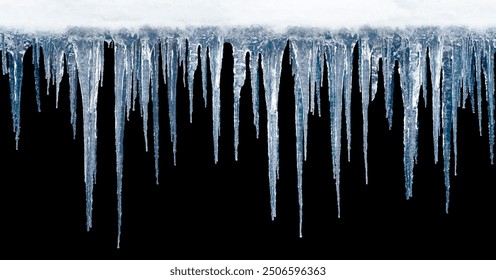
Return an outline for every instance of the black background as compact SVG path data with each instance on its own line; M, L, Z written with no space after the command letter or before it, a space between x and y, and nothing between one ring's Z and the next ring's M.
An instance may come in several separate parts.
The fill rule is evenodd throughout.
M378 93L369 110L369 185L365 185L362 145L361 95L358 90L356 58L353 79L352 106L352 150L350 163L346 158L346 138L343 130L341 182L341 218L337 219L335 186L332 175L327 84L322 89L322 117L309 116L308 157L304 165L303 182L304 211L303 238L298 238L298 201L297 197L293 83L287 52L284 57L280 91L279 116L280 140L280 179L277 186L277 219L271 222L267 168L266 120L263 90L260 97L260 139L256 139L251 110L251 88L244 85L241 95L239 162L234 162L233 141L232 48L225 43L221 82L221 128L219 163L213 164L211 103L204 109L201 88L201 69L195 72L193 124L189 123L188 89L183 88L181 74L178 80L177 108L178 136L177 166L173 166L170 138L166 87L160 83L160 186L155 185L153 151L145 152L141 118L138 110L132 113L125 129L124 152L123 217L121 249L117 249L117 227L114 132L113 49L106 45L104 81L98 95L98 171L94 194L93 228L86 233L81 101L79 96L77 134L73 141L70 120L67 74L61 82L59 108L55 109L55 87L51 86L49 95L45 95L46 79L41 79L41 112L37 113L30 48L24 59L21 119L21 138L16 152L10 109L8 76L0 76L0 258L7 259L232 259L437 259L468 259L495 258L496 246L496 206L493 202L495 171L489 162L487 126L487 111L483 111L483 136L479 136L476 114L467 109L459 109L458 160L458 176L452 176L450 214L444 214L445 197L441 153L438 165L433 164L432 118L430 109L420 109L419 154L414 176L413 198L407 201L404 194L402 138L403 116L400 88L395 89L393 129L389 131L385 117L382 72ZM431 85L427 85L429 95L427 108L430 108ZM153 143L150 117L149 144ZM41 78L45 75L41 61Z

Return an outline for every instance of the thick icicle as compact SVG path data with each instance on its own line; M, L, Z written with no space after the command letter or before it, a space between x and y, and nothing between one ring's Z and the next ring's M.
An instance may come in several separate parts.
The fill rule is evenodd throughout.
M315 100L316 94L316 90L317 86L315 80L315 72L317 72L317 61L316 63L317 55L317 51L321 40L316 40L312 42L312 47L310 51L310 57L309 61L310 65L309 80L309 96L310 100L309 101L309 110L312 115L316 114L315 113L315 106L316 102ZM319 96L320 94L320 84L319 86ZM313 92L312 88L314 88Z
M153 125L154 153L155 165L155 170L156 184L159 185L159 95L158 91L159 79L159 41L155 39L155 42L151 51L151 95L152 103Z
M6 35L2 33L1 35L2 61L2 74L4 75L8 74L9 70L8 71L7 52L7 47L6 38L5 40Z
M41 112L40 97L40 76L39 71L40 51L40 47L37 38L33 38L32 47L32 62L34 69L35 88L36 92L36 96L37 106L38 112Z
M69 87L70 94L69 92L70 105L71 119L71 123L73 130L73 138L75 139L76 135L77 125L77 89L78 85L77 66L74 50L72 44L68 44L66 52L67 62L67 70L69 77Z
M41 42L43 44L41 45L43 52L44 65L45 73L45 77L47 84L47 95L49 95L49 89L50 85L52 82L52 69L51 71L52 64L53 44L51 38L43 38Z
M450 162L451 144L452 122L452 107L457 105L453 103L452 96L453 92L452 85L453 73L452 62L453 51L450 39L445 39L442 49L443 51L443 67L442 74L443 72L442 95L442 118L443 140L443 155L444 177L446 192L446 203L445 210L448 214L449 205L450 183Z
M482 86L482 47L481 40L477 38L474 42L474 50L475 48L474 54L476 74L477 94L477 109L478 113L479 129L479 133L481 137L482 135L482 94L481 90Z
M87 230L89 231L92 226L92 217L93 187L96 179L97 163L96 159L97 153L97 108L99 81L103 67L103 61L102 50L104 45L103 38L96 37L81 37L81 34L74 34L72 41L78 70L78 74L81 89L83 112L84 148L84 166L86 189L86 204Z
M179 49L179 42L177 37L167 39L167 66L169 74L168 87L168 99L169 111L170 133L171 141L173 145L173 160L175 166L176 164L177 138L176 115L176 91L178 75L178 63L179 59L178 55Z
M262 55L262 61L264 80L264 84L266 91L265 95L267 110L267 130L268 152L268 161L271 209L271 216L273 221L276 216L276 186L279 175L279 139L278 116L278 99L280 78L282 59L286 42L284 38L279 37L268 39L259 51Z
M198 61L198 49L199 45L195 44L188 39L186 42L187 56L187 60L186 58L187 66L186 64L188 76L188 83L187 83L189 95L189 120L191 124L193 120L193 92L194 74Z
M305 37L310 33L300 30L292 30L293 38L290 39L292 67L293 73L295 76L295 129L296 133L297 179L299 210L299 233L302 238L303 203L302 181L303 169L303 162L306 158L306 150L308 127L308 115L310 111L309 96L310 98L310 87L309 82L311 79L312 68L314 64L312 64L312 54L315 38L314 36Z
M453 172L454 170L454 175L457 175L457 141L458 107L462 106L460 92L463 79L463 72L464 74L462 55L463 57L463 40L459 37L463 34L459 31L452 35L452 47L453 51L452 66L452 107L452 137L453 141L454 163Z
M132 63L133 61L133 81L132 102L132 109L134 112L135 108L136 100L139 95L139 93L141 85L141 80L140 82L141 76L141 43L140 39L137 39L134 43L132 48L133 56Z
M117 191L118 209L118 229L117 246L119 249L120 243L122 216L122 194L123 150L124 132L126 108L126 93L125 85L128 83L127 78L130 73L126 73L128 68L126 56L128 51L126 44L120 40L114 40L115 78L114 84L115 104L115 136L116 158Z
M345 105L344 107L345 111L346 123L347 145L347 157L349 163L351 159L351 143L352 139L351 130L351 103L352 85L353 53L354 47L358 40L357 34L347 32L343 32L338 35L338 39L345 47L344 70L345 68L344 79L344 97Z
M184 38L184 36L182 32L181 31L178 35L182 38L183 43L179 45L179 52L178 57L180 58L184 56L184 60L181 61L180 64L182 67L182 85L181 85L184 89L187 85L188 81L186 80L187 74L187 68L185 64L186 59L187 55L187 42Z
M168 67L169 67L167 63L168 62L167 58L168 56L167 43L168 39L165 36L160 39L160 49L161 55L162 69L163 79L163 83L168 85L167 79L168 77Z
M16 35L4 35L6 36L5 40L7 44L7 51L8 63L7 63L9 75L11 108L13 124L13 130L15 134L16 150L18 149L18 145L20 134L20 127L21 93L23 74L23 61L24 55L31 43L31 39L23 35L14 34Z
M393 100L394 86L395 64L395 59L393 55L393 49L392 38L386 36L383 41L383 70L385 86L385 96L386 118L388 119L389 129L392 130L393 110Z
M491 37L485 39L483 43L484 45L483 68L485 74L486 88L486 99L488 103L488 128L489 142L490 158L491 164L494 164L494 150L495 134L494 130L495 118L494 114L495 112L494 87L494 45L493 38Z
M304 136L303 138L304 130L303 126L304 118L303 93L302 84L301 80L306 81L300 77L305 75L305 73L299 69L299 57L300 55L298 47L295 47L296 43L292 42L291 54L292 60L292 67L295 78L295 119L296 141L296 150L297 180L298 195L299 211L299 234L302 238L302 223L303 213L302 184L303 162L304 153L303 149ZM300 51L304 53L304 49Z
M331 137L332 153L333 177L335 180L337 200L337 214L339 219L341 214L340 201L340 173L341 151L341 137L342 121L343 99L344 76L345 74L344 65L346 61L346 46L341 43L328 40L326 40L326 56L328 64L329 74L329 89Z
M413 171L418 149L417 137L418 135L418 106L421 83L422 79L421 63L422 59L422 45L414 33L412 38L404 38L401 43L402 54L398 54L397 58L399 62L401 74L404 112L404 129L403 133L404 155L404 168L405 176L406 198L411 198L413 193Z
M370 94L370 83L371 73L372 45L369 45L369 40L368 36L365 36L360 39L359 44L359 52L360 74L360 90L362 94L362 111L363 127L362 125L363 133L363 150L365 173L365 183L368 184L368 159L367 155L368 147L368 110ZM372 38L372 43L375 38Z
M202 47L202 51L205 54L201 57L203 58L201 62L202 66L202 90L204 103L204 107L207 108L208 102L208 84L207 77L208 79L208 74L207 74L209 70L208 68L209 64L206 63L209 58L210 49L208 48L206 44L207 39Z
M250 65L251 77L252 99L252 105L253 123L255 127L256 131L256 137L258 140L260 134L259 121L259 96L260 92L259 90L258 67L258 51L253 51L250 47Z
M439 138L441 131L441 123L440 119L441 115L441 104L440 85L441 79L442 57L442 42L440 36L439 31L435 30L427 39L427 42L429 50L431 77L433 78L432 85L432 108L433 116L432 114L433 127L434 163L438 163L439 149Z
M296 75L295 86L296 84L295 93L299 90L301 91L302 113L302 123L301 121L303 136L302 142L303 148L303 159L306 160L307 156L308 119L311 109L310 101L311 91L311 85L315 83L312 73L316 71L313 70L316 65L312 60L314 46L321 40L317 34L309 30L303 29L292 29L289 33L292 48L293 72Z
M212 75L212 114L213 132L214 154L214 162L217 163L218 161L218 142L220 134L220 112L221 108L220 97L220 75L222 62L223 46L223 38L218 30L212 28L210 35L211 35L207 40L206 44L209 49L210 62L212 69L211 71ZM203 75L208 75L205 71Z
M141 115L143 119L143 129L145 145L145 150L148 151L148 107L150 96L150 92L151 70L151 58L152 46L154 43L152 38L141 38L140 63L140 78L139 80L141 89L140 89L138 94L140 101Z
M314 79L315 81L315 101L317 106L318 116L321 117L321 93L320 95L322 84L323 86L323 81L324 77L323 76L324 60L325 46L321 42L317 42L314 46L315 60L314 58L313 64L315 67ZM311 101L313 106L314 101ZM313 83L310 84L313 86Z

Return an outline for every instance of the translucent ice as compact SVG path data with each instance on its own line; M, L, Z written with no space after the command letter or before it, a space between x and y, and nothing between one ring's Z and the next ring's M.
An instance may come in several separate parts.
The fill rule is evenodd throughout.
M98 91L101 74L103 70L103 59L102 52L104 43L103 36L94 36L84 37L84 34L75 34L69 37L73 44L78 73L79 81L81 88L81 92L83 112L84 162L84 166L86 189L86 200L87 230L92 227L92 217L93 187L96 179L97 163L96 159L97 153L97 111Z

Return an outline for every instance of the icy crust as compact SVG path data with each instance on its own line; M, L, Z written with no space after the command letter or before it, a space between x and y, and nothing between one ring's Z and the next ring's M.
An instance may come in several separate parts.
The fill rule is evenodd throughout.
M215 27L189 28L180 29L171 28L107 31L96 29L73 28L59 34L6 32L0 33L0 47L2 58L2 73L9 76L13 126L17 149L20 135L20 104L24 53L32 46L36 96L39 110L43 108L39 96L46 91L40 88L40 67L42 59L48 86L55 86L57 96L65 67L69 76L71 121L76 136L77 87L80 87L83 108L84 166L86 189L87 230L92 226L92 195L96 177L97 123L98 86L103 82L104 42L110 43L114 50L115 78L115 133L118 209L118 247L122 220L122 193L124 124L131 110L139 110L143 119L144 150L153 145L156 180L159 184L159 98L167 98L170 132L175 165L177 141L176 112L176 86L181 82L189 91L190 122L193 122L193 80L195 71L201 64L203 104L212 106L213 161L218 162L221 111L220 92L220 77L224 43L231 43L233 50L234 66L233 103L234 159L238 161L239 125L240 94L242 86L250 86L252 90L253 123L257 138L263 133L267 135L267 153L271 214L273 220L277 215L277 182L279 178L279 136L278 105L280 76L283 53L288 45L295 82L294 98L297 181L300 223L298 232L303 235L303 163L306 159L309 114L320 116L322 110L329 110L333 174L336 189L338 216L340 216L340 165L342 159L351 160L351 107L353 55L358 55L359 88L361 93L363 124L363 159L365 167L364 179L368 182L367 166L368 105L375 97L378 86L379 60L382 60L385 94L385 116L391 129L393 117L393 91L395 87L395 70L400 74L403 110L403 158L406 200L413 196L414 172L418 150L418 108L421 97L432 110L434 160L437 164L442 157L446 191L446 213L449 209L450 176L456 175L457 155L457 111L469 101L472 106L468 109L479 116L479 131L487 130L489 137L489 159L494 163L495 121L494 76L494 55L496 44L496 29L472 29L461 27L409 27L402 29L364 27L353 29L293 28L280 32L260 27L237 28ZM482 127L481 81L484 74L489 127ZM260 131L259 104L261 97L266 101L267 131ZM320 89L325 80L329 85L329 108L322 108ZM426 96L429 70L433 89L431 102ZM161 81L167 86L167 96L158 97L158 86ZM211 100L207 100L207 82L210 77L212 84ZM178 81L180 63L185 63L183 81ZM251 70L251 85L245 85L248 66ZM146 142L149 128L153 134L153 143ZM153 128L147 127L149 114L151 113ZM159 59L161 59L163 76L159 76ZM324 65L328 70L328 75L324 76ZM347 147L341 146L345 136ZM257 71L260 62L263 71ZM135 109L138 98L140 107ZM427 65L427 54L431 61ZM262 97L262 86L266 93ZM150 101L152 112L148 111ZM453 151L453 165L450 158Z

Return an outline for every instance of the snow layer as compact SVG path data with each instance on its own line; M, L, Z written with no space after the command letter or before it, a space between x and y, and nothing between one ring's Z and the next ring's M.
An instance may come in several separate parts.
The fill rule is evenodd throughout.
M137 28L147 25L153 27L177 27L210 25L217 26L238 26L261 25L281 30L289 26L307 26L334 28L368 25L377 27L386 26L403 27L407 25L458 25L474 27L486 27L494 23L495 6L492 0L457 1L443 0L387 0L378 2L365 0L341 1L305 0L303 5L298 0L288 0L283 2L276 0L254 0L250 1L238 0L225 1L217 0L184 0L180 1L166 0L142 0L138 1L120 0L83 0L73 1L51 0L20 0L16 1L1 1L0 8L2 15L0 19L0 28L11 28L21 31L30 32L35 31L62 32L69 27L95 27L111 29L126 28Z

